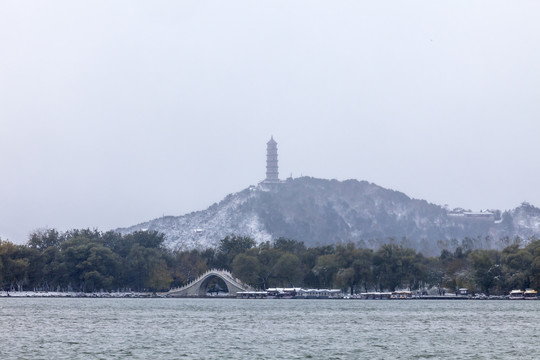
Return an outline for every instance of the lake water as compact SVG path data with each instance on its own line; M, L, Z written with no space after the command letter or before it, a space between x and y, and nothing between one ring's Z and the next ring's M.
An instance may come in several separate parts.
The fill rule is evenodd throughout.
M256 300L216 299L90 299L0 298L0 359L176 359L180 358L201 359L387 359L439 359L540 359L540 301L444 301L412 300L396 301L333 300Z

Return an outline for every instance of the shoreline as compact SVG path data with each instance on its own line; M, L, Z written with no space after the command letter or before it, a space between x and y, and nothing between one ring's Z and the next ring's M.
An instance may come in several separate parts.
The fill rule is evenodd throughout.
M0 298L161 298L166 296L166 293L142 292L94 292L90 293L78 292L66 292L44 291L0 291Z
M168 296L168 292L162 292L158 293L152 292L96 292L89 293L79 292L32 291L0 291L0 298L91 298L159 298L218 299L242 299L235 296ZM459 296L431 296L423 296L395 299L373 299L346 297L340 298L304 298L307 300L343 300L378 301L407 300L405 301L416 300L500 300L510 300L502 296L481 297ZM269 300L266 298L261 298L257 299L251 298L242 298L245 300ZM302 298L292 298L290 299L278 299L281 300L296 300Z

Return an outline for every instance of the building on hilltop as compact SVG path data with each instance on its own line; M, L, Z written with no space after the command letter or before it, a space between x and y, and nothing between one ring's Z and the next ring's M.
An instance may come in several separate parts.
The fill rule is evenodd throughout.
M266 168L266 177L263 183L280 183L279 177L278 164L277 142L273 139L273 135L267 143Z

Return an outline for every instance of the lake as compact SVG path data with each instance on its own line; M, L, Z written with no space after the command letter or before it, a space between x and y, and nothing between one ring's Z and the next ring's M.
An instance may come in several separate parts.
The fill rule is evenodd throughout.
M1 336L0 359L179 359L292 359L439 359L533 359L538 358L540 311L540 301L356 300L269 300L207 299L105 299L65 298L1 298L0 303L0 330Z

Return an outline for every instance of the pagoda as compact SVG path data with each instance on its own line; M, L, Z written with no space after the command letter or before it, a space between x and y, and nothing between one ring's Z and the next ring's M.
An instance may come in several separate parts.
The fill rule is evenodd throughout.
M277 142L272 138L267 142L266 171L266 178L263 183L280 183L279 176L278 167L278 163Z

